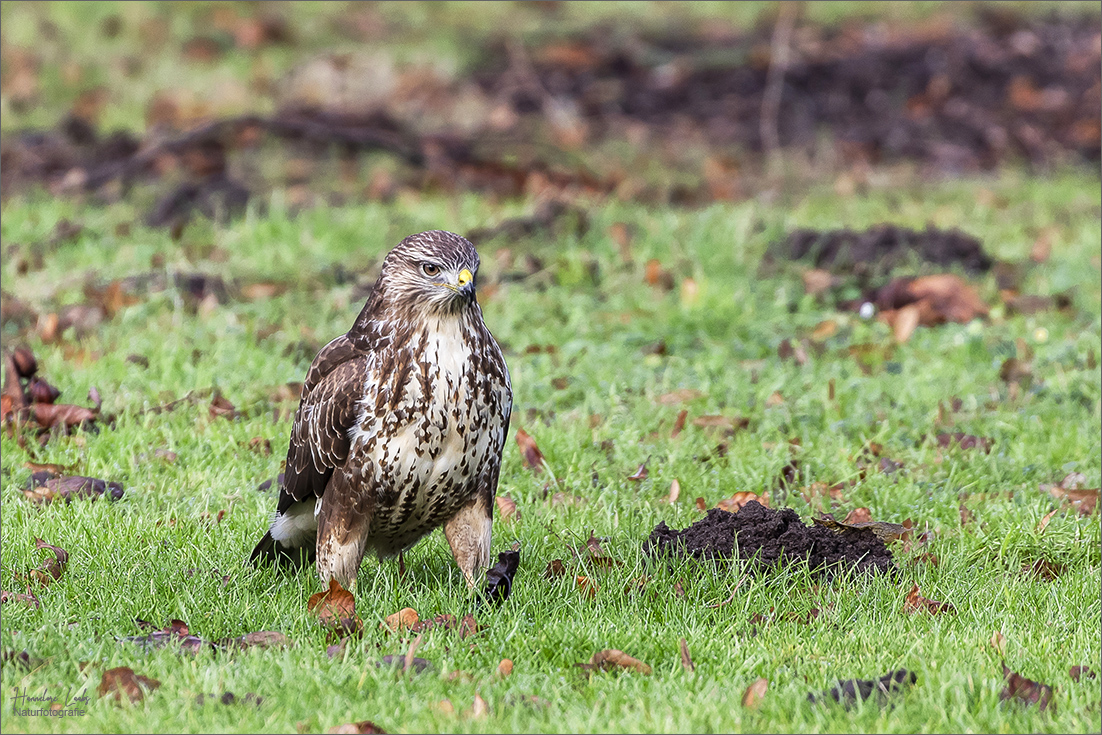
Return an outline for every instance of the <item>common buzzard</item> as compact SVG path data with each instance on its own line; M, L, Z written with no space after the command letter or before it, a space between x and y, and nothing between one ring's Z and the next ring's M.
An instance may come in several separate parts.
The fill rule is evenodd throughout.
M250 555L253 563L315 561L323 584L332 579L352 590L363 557L369 549L382 558L400 554L441 524L460 570L471 587L490 560L492 512L512 403L509 373L498 345L486 327L475 293L479 257L470 241L447 231L429 231L406 238L386 256L372 292L350 331L323 347L308 370L291 433L283 484L271 527Z

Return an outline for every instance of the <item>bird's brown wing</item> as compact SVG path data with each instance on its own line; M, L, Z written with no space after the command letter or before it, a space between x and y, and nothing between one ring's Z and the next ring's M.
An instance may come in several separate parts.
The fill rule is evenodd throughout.
M357 347L345 336L332 341L321 350L310 367L303 386L300 404L293 423L286 463L283 488L277 506L277 512L284 512L292 503L322 496L335 468L347 459L350 446L349 434L356 421L359 403L363 396L368 354L362 349Z

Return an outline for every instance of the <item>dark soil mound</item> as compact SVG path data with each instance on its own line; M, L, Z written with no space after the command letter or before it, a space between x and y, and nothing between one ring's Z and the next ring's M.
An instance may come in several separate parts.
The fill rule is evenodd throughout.
M871 270L886 274L915 258L941 266L959 265L971 272L986 272L994 262L983 250L979 240L959 230L945 230L929 227L922 231L883 223L860 232L847 229L827 230L797 229L770 248L770 256L779 260L809 259L816 267L827 269L837 273L855 273L862 275Z
M681 531L672 530L663 521L653 530L643 547L644 555L660 557L666 554L699 559L725 559L735 557L737 536L737 558L754 561L755 572L775 566L783 559L786 564L805 561L815 572L828 574L847 569L873 573L887 573L895 570L890 552L879 538L869 530L840 536L823 526L805 526L792 509L771 510L752 500L735 513L717 509L709 510L707 516Z

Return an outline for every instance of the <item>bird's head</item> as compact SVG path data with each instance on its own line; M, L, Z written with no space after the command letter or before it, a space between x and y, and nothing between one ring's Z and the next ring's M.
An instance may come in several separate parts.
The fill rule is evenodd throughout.
M382 289L388 304L398 309L436 315L456 314L475 302L476 278L480 261L473 244L461 236L445 231L429 231L407 237L385 257L376 289Z

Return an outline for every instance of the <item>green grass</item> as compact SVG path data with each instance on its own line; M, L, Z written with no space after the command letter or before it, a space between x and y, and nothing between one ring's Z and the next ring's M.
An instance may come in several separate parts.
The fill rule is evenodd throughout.
M146 271L156 256L166 269L198 270L232 279L289 281L288 291L268 300L232 300L197 316L174 289L149 295L80 339L49 346L5 331L4 346L26 341L39 358L42 374L77 404L94 385L117 423L96 433L54 439L34 457L125 484L124 499L34 507L21 496L30 455L5 434L2 439L3 589L23 591L12 575L38 565L37 536L71 552L68 573L40 594L41 610L5 603L0 645L46 659L33 672L5 663L0 703L5 731L320 731L368 718L390 731L937 731L1090 732L1100 728L1098 684L1071 682L1067 667L1100 661L1099 519L1059 513L1040 536L1034 527L1055 502L1037 486L1075 471L1100 484L1100 375L1086 360L1100 355L1099 184L1094 174L1068 173L1035 180L1011 171L996 178L876 187L866 197L842 198L818 188L779 204L716 205L699 211L653 210L630 204L591 202L587 233L482 244L485 319L506 350L515 392L514 425L535 437L562 489L587 500L582 506L551 506L543 497L546 478L523 468L514 442L506 448L499 492L516 500L523 517L513 525L495 521L495 552L520 540L522 560L512 596L500 609L477 612L486 635L462 641L453 633L430 631L417 650L436 670L407 681L372 665L382 655L405 653L410 641L378 630L383 617L409 605L425 616L468 612L474 605L439 533L411 551L407 580L398 582L396 564L364 561L356 593L366 632L343 660L326 658L326 636L306 610L307 597L321 588L312 570L293 575L248 569L244 559L266 525L275 497L254 489L279 471L294 404L272 402L275 386L302 378L314 348L347 329L360 304L328 275L337 263L367 282L384 252L408 233L439 226L464 232L524 211L523 203L495 204L469 195L288 213L278 199L228 226L193 225L180 243L139 226L120 236L116 226L135 217L127 205L106 209L35 197L5 203L0 238L19 251L47 239L62 216L84 224L81 236L45 254L44 268L21 275L5 266L0 286L43 311L79 301L86 272L107 280ZM846 350L851 344L891 342L887 326L830 310L804 295L797 271L758 272L768 243L793 226L858 228L881 221L963 227L999 259L1022 261L1042 228L1056 227L1052 259L1028 271L1025 293L1073 292L1074 310L1009 317L996 305L990 321L918 330L879 371L864 376ZM699 518L693 498L713 503L740 490L769 492L797 436L807 482L857 479L852 457L870 440L907 466L901 475L872 474L845 491L839 514L867 505L876 519L929 525L940 566L906 564L900 580L843 579L818 585L796 569L747 581L725 607L737 571L643 566L640 545L659 520L680 528ZM135 616L160 624L179 617L206 639L279 629L296 642L289 650L189 655L167 650L145 653L117 637L137 634ZM805 698L843 678L871 678L901 666L917 672L919 682L890 707L812 707ZM1007 665L1056 689L1056 712L1000 704L1001 659L988 642L996 630L1007 636ZM86 716L56 720L12 715L14 690L38 693L45 687L88 691L92 703ZM668 434L679 409L750 418L750 428L732 437L727 457L704 462L718 439L691 425L675 440ZM124 665L163 683L144 703L124 707L94 695L103 670ZM953 429L992 438L993 452L940 451L923 440L951 395L963 400ZM838 321L839 332L803 367L776 357L780 340L805 336L824 318ZM585 674L574 666L604 648L619 648L654 667L654 674ZM205 400L157 415L143 410L215 386L246 415L237 421L209 418ZM652 257L700 286L696 304L644 285L643 265ZM1020 342L1032 350L1033 387L1012 400L997 373ZM567 544L583 543L591 529L625 566L603 573L571 561ZM956 616L904 615L902 598L913 581L931 598L952 602ZM601 584L594 600L578 592L571 579L545 580L542 569L555 557ZM525 280L500 281L506 252L542 258L546 270ZM624 264L606 229L616 221L633 226L632 264ZM1068 565L1058 580L1043 583L1019 571L1040 557ZM771 682L760 711L740 707L741 692L758 676ZM196 694L263 696L261 706L194 703ZM682 387L704 393L684 406L659 405L655 398ZM960 527L960 492L1004 494L966 501L976 520ZM999 303L993 274L974 281L987 303ZM813 509L792 492L775 498L809 519ZM466 718L476 692L491 706L485 720ZM683 636L698 668L683 672L677 646ZM780 622L754 628L747 619L772 607ZM178 453L172 464L141 458L160 446ZM782 619L813 607L824 612L808 625ZM271 440L271 457L245 448L253 436ZM677 504L661 504L674 477L683 487ZM649 478L637 484L625 478L649 458ZM641 594L623 590L644 572L652 578ZM502 657L516 662L512 677L495 675ZM199 514L223 510L226 519L208 527ZM644 354L645 345L665 340L666 355ZM230 255L224 263L202 259L211 247ZM546 708L518 703L527 694L548 701ZM532 344L556 346L555 354L525 352ZM146 370L125 360L133 353L149 359Z
M1102 698L1097 681L1073 684L1067 672L1075 664L1100 669L1102 538L1098 518L1058 513L1040 535L1035 528L1056 503L1040 486L1079 471L1097 488L1102 470L1101 190L1096 172L1071 170L1032 176L1009 168L984 179L922 179L897 169L872 171L866 196L840 196L825 182L839 172L794 166L758 200L691 211L602 200L583 201L587 231L479 243L486 322L505 348L515 391L513 424L535 437L554 476L531 474L509 441L498 491L518 502L519 522L495 521L494 552L521 543L521 564L512 596L501 608L476 612L485 634L471 640L433 629L416 650L436 668L408 681L373 665L382 655L406 653L410 640L378 629L384 617L409 605L424 617L470 612L474 604L440 533L413 549L402 582L394 562L364 561L356 595L366 631L341 660L326 657L327 636L305 607L320 585L311 569L295 575L248 568L244 560L268 523L276 498L255 488L280 472L294 405L273 395L284 383L301 380L317 348L347 329L361 306L356 285L373 281L382 255L409 233L438 227L465 233L532 210L535 202L400 193L395 201L297 210L283 190L258 194L245 216L228 224L192 223L179 241L139 225L152 191L103 207L29 192L2 204L0 288L45 314L85 301L83 285L151 273L196 272L227 279L231 297L198 310L177 288L147 293L92 330L51 345L5 324L2 345L28 344L64 401L82 404L95 386L115 424L28 450L0 431L0 587L23 593L17 577L41 563L36 536L70 551L66 575L38 593L42 608L3 604L0 648L43 659L32 671L5 662L0 681L3 732L317 732L367 718L391 732L755 731L1096 732L1102 729ZM229 52L213 64L184 60L182 44L200 33L231 43L210 25L216 7L246 16L265 7L247 4L4 2L0 11L4 75L26 49L36 65L37 94L22 106L0 89L1 129L54 126L82 92L103 84L109 94L99 125L142 132L149 100L159 89L207 105L212 115L271 111L277 102L271 83L314 54L377 53L404 69L426 64L449 80L477 65L487 42L506 34L533 44L605 24L648 32L720 23L741 30L772 21L775 3L566 3L553 12L520 3L286 4L296 41ZM1052 258L1025 269L1024 294L1071 293L1073 309L1009 316L992 274L970 279L992 309L989 321L922 329L887 355L893 337L885 325L837 311L804 294L798 268L761 268L767 245L794 227L858 229L886 221L913 227L961 227L1000 260L1023 263L1042 232L1052 237ZM740 570L643 564L640 546L658 521L681 528L700 518L694 499L712 504L739 491L763 492L808 520L817 508L773 486L798 436L805 483L852 481L836 514L866 505L876 518L930 529L936 568L897 550L900 578L817 580L794 568L744 581L727 605ZM146 652L120 638L139 634L136 616L160 625L179 617L206 640L276 629L295 641L291 649L191 655L168 649ZM123 500L35 506L22 496L31 461L60 464L125 485ZM975 22L975 6L959 3L807 3L807 22ZM900 666L918 673L917 684L887 706L812 706L805 699L844 678L875 678ZM1002 703L1001 658L989 642L995 630L1006 636L1006 665L1055 689L1055 712ZM573 157L597 170L631 160L659 190L678 181L654 152L611 141ZM162 683L142 704L122 706L95 694L104 670L125 665ZM88 713L63 720L15 715L15 693L41 693L88 693ZM939 404L961 399L952 429L995 439L992 453L938 449L922 438L938 430ZM749 418L722 458L713 455L719 437L689 423L676 440L669 433L680 410ZM653 667L653 675L586 673L575 667L605 647L621 649ZM825 319L839 326L803 367L777 357L782 340L806 338ZM647 287L644 266L652 258L699 289L695 300ZM906 466L902 473L859 476L853 458L871 441ZM570 557L592 530L622 566L602 572ZM953 603L956 615L905 615L902 598L915 582L928 597ZM542 571L556 557L601 585L594 599ZM1012 398L999 366L1029 352L1034 382ZM1097 13L1097 3L1004 3L1024 12ZM851 345L883 346L884 362L867 376L849 354ZM236 421L210 417L206 404L216 388L243 413ZM227 692L262 696L262 705L196 704L196 697ZM1055 581L1043 582L1020 571L1040 558L1067 567ZM743 709L741 693L758 676L770 682L760 710ZM275 298L247 300L238 288L259 281L286 286ZM82 224L80 236L55 246L48 243L62 218ZM629 263L608 233L615 222L634 231ZM656 398L682 388L703 394L680 406ZM192 392L199 397L165 414L149 410ZM484 720L468 717L476 691L491 707ZM550 505L557 489L585 499L584 505ZM528 255L544 263L541 272L517 280ZM681 669L680 638L690 649L696 672ZM247 449L255 436L272 443L269 457ZM661 504L675 478L682 487L677 503ZM639 483L625 479L646 460L650 476ZM368 30L348 31L359 11L369 17ZM503 657L516 663L510 678L495 673ZM772 611L777 623L752 625L749 618ZM975 520L961 527L961 492ZM644 573L651 579L640 593L625 590ZM152 457L157 448L177 453L172 464ZM102 30L113 14L121 20L115 37ZM822 613L808 624L793 621L814 607Z

